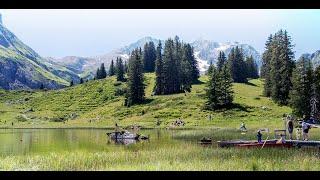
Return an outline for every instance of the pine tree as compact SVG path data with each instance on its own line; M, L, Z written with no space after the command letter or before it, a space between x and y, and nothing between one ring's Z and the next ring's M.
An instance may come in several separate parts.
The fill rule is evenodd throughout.
M293 109L293 113L299 117L301 117L305 114L308 119L310 116L311 110L311 106L310 101L313 94L313 70L312 65L310 59L307 59L303 57L301 57L297 63L295 69L293 70L292 81L293 86L291 91L290 92L290 104Z
M247 76L248 78L252 78L255 79L259 77L258 73L258 69L257 65L254 60L252 56L251 54L251 56L246 58L246 65L247 69L246 67L247 71L246 69Z
M292 50L293 45L291 45L291 38L288 36L286 31L281 30L275 34L273 42L272 51L271 65L270 69L271 87L271 96L274 101L279 104L284 105L288 103L289 96L289 92L292 86L291 80L292 72L294 67L294 63L293 58L294 58L294 54Z
M246 64L244 60L242 49L241 49L237 46L234 48L232 48L230 53L228 57L228 65L234 82L240 83L244 83L247 82L246 68Z
M111 76L115 75L115 71L117 71L115 69L114 62L112 59L109 69L109 76Z
M218 109L220 105L221 91L220 87L221 85L221 80L220 75L216 67L212 66L212 72L210 75L209 80L207 84L206 95L207 100L205 105L207 109L212 110Z
M273 45L273 37L274 36L270 35L265 45L265 50L262 57L262 64L260 72L260 75L263 79L264 77L264 89L263 93L266 97L270 97L271 95L271 85L272 87L271 78L271 72L270 74L271 68L271 64Z
M210 64L208 69L206 73L206 74L210 76L211 73L212 75L213 70L213 66L214 66L211 60L210 63Z
M145 88L145 84L143 83L144 79L143 71L144 71L142 59L141 54L138 49L135 49L131 54L130 58L129 59L128 80L128 89L126 94L125 105L129 107L130 106L136 104L142 103L143 102L145 98L145 94L144 90Z
M193 56L193 52L191 47L189 44L185 44L183 48L181 63L180 81L181 85L181 90L185 92L190 92L191 90L191 86L193 79L193 69L192 62L194 57Z
M224 52L222 51L220 51L219 54L217 61L217 70L220 71L226 62L226 57Z
M124 67L123 62L121 58L117 58L116 63L116 71L117 81L124 81Z
M96 72L95 81L97 79L101 79L101 71L99 67Z
M320 117L319 111L320 105L320 66L317 66L314 72L314 79L313 96L315 97L316 101L317 101L316 106L318 108L318 112L319 113L315 114L315 118L319 119Z
M172 39L168 39L165 43L163 55L163 94L171 94L175 93L173 85L174 83L174 77L176 76L175 72L177 67L175 66L174 57L174 43Z
M100 79L102 79L106 78L107 74L105 68L104 63L102 63L100 69Z
M72 79L69 86L70 86L70 87L74 85L74 83Z
M84 83L83 78L80 78L80 84L83 84Z
M39 88L41 90L45 89L44 88L44 84L42 82Z
M164 80L163 71L163 67L162 52L161 54L162 47L161 42L160 40L156 51L155 74L156 74L156 80L155 84L154 93L157 95L163 94L164 91L163 86Z
M143 55L144 69L145 72L154 72L155 70L156 51L155 48L154 44L151 40L151 42L145 44L144 47Z
M125 74L128 73L128 65L127 61L125 61L124 66L124 72Z
M231 75L230 70L226 64L224 64L219 72L221 79L221 86L220 84L221 91L220 102L222 107L227 107L231 105L233 101L233 94L232 83L232 79Z

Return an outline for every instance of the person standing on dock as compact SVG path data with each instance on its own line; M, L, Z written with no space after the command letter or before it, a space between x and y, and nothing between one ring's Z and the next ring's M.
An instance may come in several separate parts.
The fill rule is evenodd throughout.
M294 129L292 118L289 118L288 122L287 123L287 128L289 135L289 139L292 140L293 127Z
M260 130L258 130L257 135L258 142L259 144L262 143L262 134Z
M308 141L309 137L308 136L309 129L311 128L311 125L305 122L305 119L302 123L303 136L303 140L306 141Z

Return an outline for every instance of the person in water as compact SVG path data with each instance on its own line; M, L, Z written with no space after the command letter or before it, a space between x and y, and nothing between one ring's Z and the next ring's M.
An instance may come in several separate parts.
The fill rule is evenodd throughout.
M258 130L257 135L258 143L262 143L262 134L260 130Z

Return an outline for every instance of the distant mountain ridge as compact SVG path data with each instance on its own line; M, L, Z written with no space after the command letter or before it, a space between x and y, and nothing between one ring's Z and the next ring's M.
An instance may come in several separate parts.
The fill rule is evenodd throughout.
M142 38L135 42L128 45L111 51L103 55L90 57L76 57L74 56L71 61L70 57L65 57L61 59L53 60L58 63L61 63L67 67L74 68L78 71L83 73L85 71L93 76L95 70L99 67L101 63L104 63L107 69L108 69L112 59L114 60L118 57L128 60L130 52L136 48L142 48L148 42L153 42L156 47L160 40L164 47L164 40L159 39L148 36L143 38ZM210 62L216 63L217 58L220 51L224 51L228 55L233 47L238 46L242 48L245 56L249 56L252 55L256 62L259 67L261 66L261 58L259 53L251 46L247 44L243 44L236 42L230 43L220 43L208 40L203 39L199 39L191 43L194 48L195 52L195 56L198 61L200 71L203 72L207 70L209 66ZM77 64L76 68L74 64Z
M311 60L312 63L314 67L315 68L319 66L320 66L320 50L317 50L317 51L311 54L308 53L301 55Z
M58 64L52 63L43 58L31 48L25 44L20 40L9 30L1 22L0 24L0 88L11 90L16 89L38 89L42 84L46 88L51 89L55 89L63 87L68 85L70 80L75 80L79 79L78 76L71 71L67 68L62 66ZM0 15L0 22L2 21Z

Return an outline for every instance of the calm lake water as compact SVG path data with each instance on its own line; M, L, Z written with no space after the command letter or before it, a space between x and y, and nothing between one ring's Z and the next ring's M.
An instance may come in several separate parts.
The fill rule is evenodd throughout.
M131 148L135 146L139 147L142 142L146 146L164 146L172 144L183 144L187 143L196 145L199 139L203 137L210 137L215 140L238 139L247 139L254 138L254 134L250 134L243 135L237 131L231 132L219 132L219 130L162 130L158 129L150 130L142 130L138 133L151 136L149 140L131 141L130 140L123 142L115 142L109 139L106 133L111 131L100 129L0 129L0 155L4 156L9 155L23 155L35 153L42 153L64 151L72 151L79 150L97 152L95 151L114 150L126 148Z

